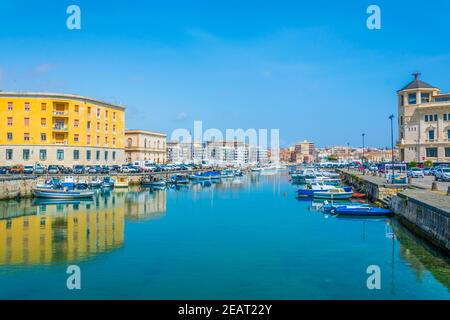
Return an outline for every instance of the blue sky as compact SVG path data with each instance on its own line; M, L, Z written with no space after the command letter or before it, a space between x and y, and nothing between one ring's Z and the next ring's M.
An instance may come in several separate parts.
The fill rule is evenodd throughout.
M361 133L366 132L366 144L374 146L390 145L389 114L396 113L396 91L412 79L411 73L419 69L424 80L439 87L444 91L450 92L450 47L449 34L450 2L446 0L422 1L330 1L326 0L304 1L234 1L22 1L3 0L0 4L0 90L41 91L76 93L123 104L127 107L126 122L128 128L140 128L170 133L177 128L192 128L194 120L202 120L204 128L280 128L281 145L288 145L304 139L314 140L318 145L361 145ZM382 30L366 29L366 8L371 4L380 5L382 12ZM82 30L66 29L66 9L72 3L81 7Z

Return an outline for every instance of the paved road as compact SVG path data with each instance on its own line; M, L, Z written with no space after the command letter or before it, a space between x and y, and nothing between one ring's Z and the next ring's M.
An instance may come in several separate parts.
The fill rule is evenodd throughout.
M432 183L432 182L436 181L434 176L425 176L425 178L413 178L412 181L412 185L422 188L431 189ZM449 185L450 187L450 182L437 182L439 192L440 191L447 192Z

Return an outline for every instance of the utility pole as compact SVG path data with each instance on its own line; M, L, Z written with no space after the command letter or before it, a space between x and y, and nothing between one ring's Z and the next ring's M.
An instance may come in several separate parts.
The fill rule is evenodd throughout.
M394 177L394 145L393 128L393 120L394 116L392 113L389 117L391 126L391 139L392 157L392 173L391 182L393 185Z

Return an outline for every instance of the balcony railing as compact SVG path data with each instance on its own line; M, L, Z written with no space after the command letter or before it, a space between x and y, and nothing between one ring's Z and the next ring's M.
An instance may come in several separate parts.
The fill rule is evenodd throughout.
M64 132L68 131L68 127L62 126L53 126L53 131L64 131Z
M68 117L69 114L68 111L59 111L53 110L53 116L60 117Z
M67 145L68 143L68 141L66 140L57 140L53 142L53 144L58 145Z

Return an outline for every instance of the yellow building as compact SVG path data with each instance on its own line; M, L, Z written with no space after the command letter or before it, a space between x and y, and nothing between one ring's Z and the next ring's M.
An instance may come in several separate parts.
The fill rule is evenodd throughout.
M124 146L124 107L82 96L69 94L37 93L0 92L0 165L29 164L41 163L47 165L52 164L70 166L77 164L113 164L124 163L125 159Z

